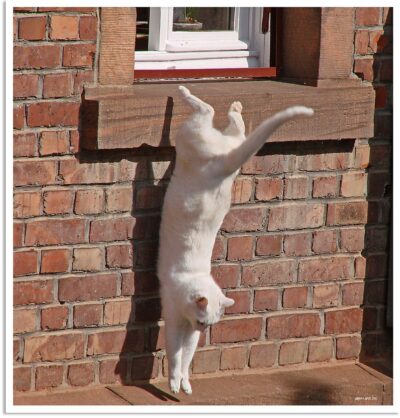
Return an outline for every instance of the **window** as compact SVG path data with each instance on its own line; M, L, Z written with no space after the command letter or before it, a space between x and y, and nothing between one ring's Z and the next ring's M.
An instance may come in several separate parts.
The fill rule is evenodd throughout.
M270 47L271 31L264 28L269 26L270 14L265 14L265 8L245 8L241 7L221 8L192 8L176 7L174 8L137 8L137 26L135 64L135 70L186 69L216 69L270 67Z

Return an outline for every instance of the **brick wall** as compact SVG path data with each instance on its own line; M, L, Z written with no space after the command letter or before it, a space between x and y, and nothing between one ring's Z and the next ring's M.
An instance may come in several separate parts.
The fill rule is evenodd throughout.
M16 8L14 16L15 53L14 58L14 277L14 386L16 390L37 390L53 387L80 386L163 377L166 369L164 334L155 273L159 219L164 192L173 167L174 149L87 152L79 149L79 110L82 85L95 81L97 25L98 10L91 8ZM357 9L355 16L355 71L367 79L373 77L377 93L376 138L358 138L354 141L271 144L244 165L233 189L233 205L216 240L213 256L213 273L217 281L236 302L223 319L202 337L192 365L194 374L342 360L358 358L362 346L367 355L378 355L378 343L384 332L387 277L387 245L390 219L391 85L389 74L391 25L387 9Z

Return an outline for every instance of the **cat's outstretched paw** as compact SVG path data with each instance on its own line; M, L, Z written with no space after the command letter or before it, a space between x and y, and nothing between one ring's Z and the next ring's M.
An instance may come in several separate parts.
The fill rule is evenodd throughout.
M185 97L189 96L191 94L188 88L184 87L185 86L180 85L178 88L181 94Z
M169 382L169 386L172 393L176 394L179 393L180 387L180 379L171 379Z
M192 393L192 388L190 383L188 379L183 379L181 383L182 390L188 395L191 395Z
M241 102L237 101L236 101L232 103L230 107L229 112L234 112L241 113L243 108Z

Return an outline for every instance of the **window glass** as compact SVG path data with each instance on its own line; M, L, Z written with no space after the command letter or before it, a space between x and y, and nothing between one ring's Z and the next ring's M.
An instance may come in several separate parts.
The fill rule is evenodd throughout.
M218 7L214 8L202 7L175 7L173 11L173 31L234 31L234 16L235 8Z

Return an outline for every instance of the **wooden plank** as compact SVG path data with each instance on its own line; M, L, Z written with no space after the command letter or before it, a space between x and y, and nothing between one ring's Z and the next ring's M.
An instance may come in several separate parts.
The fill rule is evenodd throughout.
M239 99L243 105L243 116L246 126L246 133L250 132L265 118L291 105L305 105L315 108L315 117L294 120L280 128L271 138L271 142L368 138L373 136L374 95L373 88L360 83L342 88L327 88L298 85L263 80L259 81L213 82L184 83L193 93L212 105L216 111L214 123L217 128L223 128L227 123L227 111L231 102ZM145 144L153 146L174 146L174 135L182 122L187 118L191 110L178 94L177 83L155 84L140 84L129 87L96 87L86 89L82 114L83 148L111 149L138 147Z
M105 85L128 85L133 83L134 75L133 71L134 65L135 38L136 32L136 8L116 7L117 8L107 7L101 8L101 33L99 53L99 83Z

